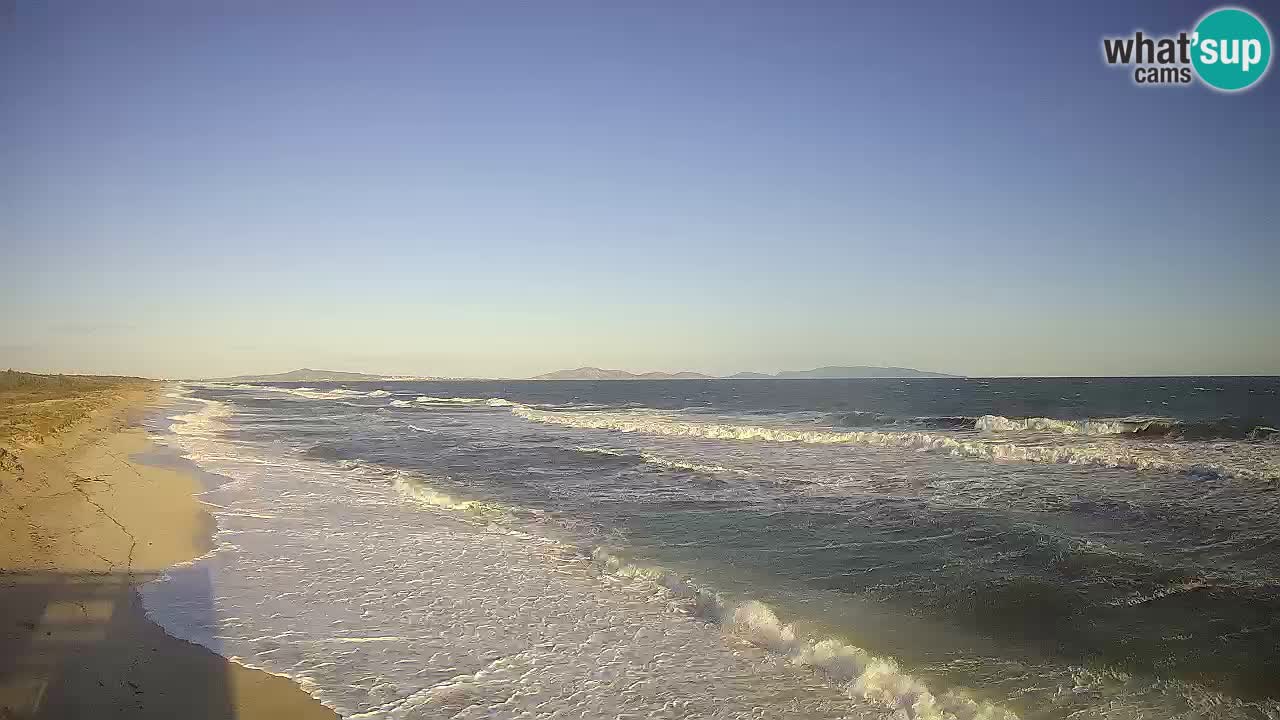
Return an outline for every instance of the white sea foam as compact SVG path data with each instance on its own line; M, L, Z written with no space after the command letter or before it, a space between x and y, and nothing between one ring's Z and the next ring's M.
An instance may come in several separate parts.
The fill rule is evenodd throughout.
M230 406L221 402L190 396L180 390L177 396L199 404L199 408L192 412L178 415L172 418L173 422L169 426L169 431L179 435L202 436L222 431L226 426L225 420L232 414Z
M530 421L586 429L727 440L900 448L990 461L1080 465L1196 474L1264 481L1280 481L1280 459L1272 448L1280 442L1276 435L1251 447L1221 443L1168 443L1102 442L1110 436L1122 436L1172 424L1169 419L1149 418L1068 421L1049 418L1010 418L992 415L983 416L974 423L981 436L930 431L848 430L824 430L685 419L681 415L642 409L623 411L584 410L580 408L548 409L533 407L501 398L441 397L419 396L414 401L424 405L456 405L466 407L508 407L514 415ZM1018 440L1016 434L1024 432L1052 433L1100 440L1096 442L1067 444L1026 443ZM249 386L308 398L331 399L369 394L343 389L319 392L309 388L273 388L269 386ZM716 465L674 461L655 455L644 460L654 464L677 463L694 472L736 472ZM407 401L393 400L391 406L408 407ZM1000 438L1001 433L1013 433L1008 439Z
M411 406L411 402L407 400L399 399L390 402L389 406L403 408Z
M483 398L419 396L414 400L419 403L430 404L453 405L485 405L491 407L497 407L514 406L517 404L502 398Z
M591 554L592 567L612 577L639 582L646 591L667 594L679 601L688 612L713 622L721 628L764 649L782 656L790 666L811 668L822 673L849 697L866 701L890 710L903 710L903 720L1016 720L1015 714L986 702L977 702L956 691L935 695L923 682L901 669L895 660L874 655L862 649L833 638L815 639L798 638L794 625L783 623L770 605L754 600L727 604L718 593L662 568L633 564L599 546ZM496 504L460 499L432 488L421 479L398 475L394 484L403 497L426 506L460 512L471 518L487 513L505 513L506 509ZM558 546L561 553L572 554L570 547L520 532L516 536Z
M1115 435L1133 431L1123 421L1103 420L1064 420L1042 417L1020 418L1015 419L994 415L984 415L975 421L975 429L984 432L1056 432L1066 434L1101 435Z
M731 473L741 475L750 475L750 471L725 467L720 465L695 462L664 457L653 453L641 451L633 454L645 463L665 468L707 474ZM599 454L620 457L625 457L634 453L611 448L599 447L579 446L574 448L576 451L588 454Z
M261 389L273 392L277 392L300 398L324 400L366 396L365 393L341 388L329 390L319 390L307 387L292 388L265 386Z
M602 548L596 548L592 555L594 564L609 575L643 582L688 601L690 612L717 623L725 630L760 647L783 656L790 665L818 670L850 697L872 702L887 709L903 711L901 717L910 720L989 720L1017 718L1012 712L985 702L979 702L952 690L937 696L921 681L903 670L895 660L878 656L835 638L814 639L799 637L794 625L782 622L771 606L756 600L728 604L716 593L665 569L632 564Z
M277 393L310 400L333 400L365 397L372 398L388 397L392 393L381 389L370 391L354 390L346 388L338 388L327 390L321 390L310 387L300 387L296 388L267 385L216 383L201 383L205 386L220 388L252 391Z
M601 547L589 559L560 542L518 530L517 510L467 500L419 478L368 465L347 471L222 437L228 406L207 401L193 412L174 418L171 441L207 468L234 479L206 496L219 522L217 550L141 590L148 614L172 633L259 668L292 678L344 716L369 718L664 717L745 718L786 716L875 720L1010 718L1008 712L862 648L842 638L808 637L770 605L752 600L729 600L677 573L629 561ZM1075 695L1071 708L1086 707L1100 718L1191 717L1184 706L1209 696L1200 718L1254 717L1256 708L1239 709L1188 686L1171 691L1137 678L1114 682L1091 675L1074 684L1057 669L1014 668L996 692ZM959 658L977 665L988 658ZM690 622L689 613L712 623Z
M473 500L460 500L448 494L438 491L421 481L398 473L393 482L395 489L402 497L421 504L477 515L503 513L507 510L499 504Z
M1137 594L1109 603L1113 606L1136 606L1174 595L1212 587L1209 583L1203 580L1191 580L1186 582L1175 583L1144 594Z
M883 447L943 453L951 456L986 460L1078 465L1194 473L1272 480L1280 476L1280 470L1263 455L1258 458L1259 467L1234 467L1175 454L1165 453L1165 448L1116 443L1103 444L1047 445L1021 444L932 432L910 431L839 431L696 421L655 412L588 412L548 411L515 404L511 413L530 421L586 429L722 440Z
M573 448L578 452L589 454L595 454L619 457L624 457L629 454L627 451L617 449L601 447L596 447L580 446Z
M984 415L975 421L975 430L992 433L1011 432L1053 432L1071 435L1101 436L1134 434L1153 429L1171 430L1178 424L1175 420L1164 418L1130 418L1106 419L1063 420L1045 417L1011 418L995 415Z
M594 580L591 560L557 542L493 524L501 509L455 497L403 476L378 484L382 474L367 466L370 482L354 481L348 472L245 445L228 446L208 420L174 420L186 432L165 437L209 469L237 480L210 491L219 526L217 551L140 589L148 615L173 635L205 646L246 665L289 677L345 717L400 719L423 717L486 718L563 717L698 717L748 720L769 707L814 718L880 718L882 708L797 679L784 661L721 643L719 633L655 598L643 585Z
M749 471L738 469L729 468L719 465L693 462L662 457L648 452L643 452L639 455L646 463L677 470L685 470L693 472L709 474L726 473L749 475Z
M713 592L666 570L630 564L600 547L586 560L569 546L504 526L512 516L502 505L460 498L431 486L428 479L394 472L389 493L426 512L444 511L476 528L468 532L439 518L414 521L381 498L385 491L287 459L248 458L219 447L228 406L207 400L198 411L174 418L173 429L188 451L227 475L256 480L222 487L210 506L219 519L219 550L142 589L147 611L173 634L293 679L348 717L399 718L444 714L460 717L510 717L564 713L595 718L635 712L647 716L751 717L787 685L787 667L820 670L852 704L842 708L818 689L789 689L789 709L813 717L879 717L876 707L915 720L1013 717L947 693L939 697L893 662L838 642L803 640L764 603L726 604ZM774 655L775 660L750 657L678 615L692 613ZM592 583L593 572L626 581L624 585ZM638 682L654 690L636 693Z

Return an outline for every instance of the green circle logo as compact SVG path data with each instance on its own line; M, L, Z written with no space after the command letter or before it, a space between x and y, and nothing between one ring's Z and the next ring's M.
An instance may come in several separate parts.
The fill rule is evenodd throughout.
M1271 57L1271 39L1268 29L1260 19L1248 11L1236 8L1221 8L1210 13L1200 20L1194 31L1193 38L1192 62L1201 80L1213 88L1230 92L1248 88L1262 78L1268 68Z

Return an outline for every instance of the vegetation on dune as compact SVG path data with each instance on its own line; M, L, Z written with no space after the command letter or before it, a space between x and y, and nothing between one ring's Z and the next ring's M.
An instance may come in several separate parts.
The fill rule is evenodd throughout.
M134 377L36 374L7 370L0 373L0 446L14 446L21 443L37 441L51 434L63 431L78 422L94 410L118 398L122 392L146 387L154 381Z

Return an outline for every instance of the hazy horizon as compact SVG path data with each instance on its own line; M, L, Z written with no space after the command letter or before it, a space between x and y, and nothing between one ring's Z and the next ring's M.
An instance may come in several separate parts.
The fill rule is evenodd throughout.
M1248 92L1226 96L1201 87L1139 88L1099 59L1101 36L1142 28L1154 34L1183 30L1215 3L1014 5L986 15L953 3L835 7L820 3L727 9L694 2L627 8L557 1L534 6L438 5L350 10L349 6L233 3L212 8L133 2L88 7L20 1L0 34L0 163L0 237L6 260L0 268L0 366L31 371L212 378L313 368L404 375L516 378L579 366L724 375L846 365L894 366L971 376L1280 375L1279 143L1275 137L1280 81L1273 75Z
M227 380L225 379L266 377L301 370L366 374L401 379L444 380L481 380L510 381L531 380L540 375L562 370L588 368L612 371L620 370L636 374L653 372L670 373L689 371L705 374L712 380L731 380L733 374L742 372L774 375L782 372L810 370L820 367L854 367L853 363L835 366L816 366L812 368L782 368L775 370L739 370L727 373L716 374L689 368L671 368L663 369L618 367L604 368L586 365L550 369L524 376L502 375L433 375L422 373L397 373L357 367L296 367L258 372L241 372L217 376L145 375L140 377L157 380L193 382ZM939 373L944 377L920 377L911 379L937 380L958 379L1016 379L1127 378L1262 377L1280 377L1277 373L1230 374L1222 373L1194 373L1139 375L1051 375L985 374L966 375L936 368L911 368L900 366L870 366L875 367L899 367L903 369ZM117 373L98 373L91 371L71 369L59 371L35 368L8 367L3 369L34 373L51 373L92 375L96 374L117 375ZM783 378L794 380L824 380L824 378ZM890 377L851 378L852 379L897 379ZM299 381L304 382L331 382L327 381Z

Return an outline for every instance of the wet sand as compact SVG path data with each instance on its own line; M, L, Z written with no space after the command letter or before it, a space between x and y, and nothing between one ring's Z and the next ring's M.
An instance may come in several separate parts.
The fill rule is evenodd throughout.
M174 565L208 551L214 521L193 495L203 490L195 477L174 469L143 465L132 458L152 448L141 429L131 422L155 399L158 385L133 383L74 397L75 418L48 424L55 429L40 437L9 437L0 456L0 718L336 718L334 714L288 679L237 665L202 647L171 637L146 618L134 588ZM68 401L25 397L6 403L0 397L0 415L27 420L66 406Z

